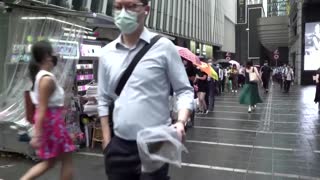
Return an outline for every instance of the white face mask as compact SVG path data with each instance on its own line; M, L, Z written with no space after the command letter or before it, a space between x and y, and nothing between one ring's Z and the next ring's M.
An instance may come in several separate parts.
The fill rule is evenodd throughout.
M116 10L114 13L114 20L115 24L120 30L123 34L131 34L137 30L138 26L139 25L137 21L138 21L138 13L136 12L129 11L124 8L121 10Z

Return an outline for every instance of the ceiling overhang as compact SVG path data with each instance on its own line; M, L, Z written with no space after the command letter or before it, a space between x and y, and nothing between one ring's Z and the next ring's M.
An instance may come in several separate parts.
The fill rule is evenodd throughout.
M289 29L288 27L289 25L287 16L276 16L274 17L267 17L259 18L257 24L258 29L258 33L260 41L264 47L271 51L273 51L279 47L288 47L289 43Z

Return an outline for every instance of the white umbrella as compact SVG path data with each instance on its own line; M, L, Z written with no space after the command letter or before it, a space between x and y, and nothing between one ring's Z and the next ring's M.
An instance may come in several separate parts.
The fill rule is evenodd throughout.
M233 65L235 64L237 67L237 69L240 69L240 65L239 62L238 62L234 60L230 60L229 63Z

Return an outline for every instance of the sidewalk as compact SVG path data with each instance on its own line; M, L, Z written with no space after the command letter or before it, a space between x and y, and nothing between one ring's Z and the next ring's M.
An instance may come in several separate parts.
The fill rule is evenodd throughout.
M317 107L313 102L315 87L299 88L295 86L289 94L282 94L276 85L269 95L263 95L264 103L259 105L256 111L251 114L247 114L247 107L239 104L237 95L227 94L223 96L217 97L215 111L206 115L198 115L196 120L194 129L190 129L188 132L186 145L190 153L183 156L183 168L171 168L171 172L172 180L281 180L298 179L315 180L320 179L320 122ZM75 176L74 180L102 179L106 179L104 172L104 166L101 152L97 144L97 149L74 154ZM0 179L7 180L17 180L32 164L30 161L22 159L6 159L0 158ZM54 180L58 179L60 167L57 167L40 180ZM7 167L4 165L12 165Z

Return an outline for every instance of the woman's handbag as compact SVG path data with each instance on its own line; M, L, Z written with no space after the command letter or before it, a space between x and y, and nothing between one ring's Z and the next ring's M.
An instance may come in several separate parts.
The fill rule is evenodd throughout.
M249 81L255 83L259 82L259 78L257 74L254 70L254 67L252 71L254 72L249 72Z
M31 99L30 92L31 91L25 91L24 94L25 110L25 117L28 122L32 124L34 124L34 120L33 117L34 119L35 110L35 106L32 101Z

